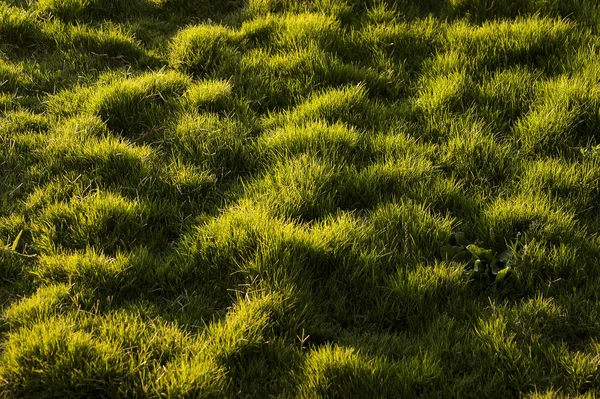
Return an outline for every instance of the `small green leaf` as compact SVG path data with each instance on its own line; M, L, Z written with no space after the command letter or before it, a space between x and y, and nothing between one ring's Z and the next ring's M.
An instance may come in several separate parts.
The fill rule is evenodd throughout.
M475 273L479 273L483 272L483 267L481 260L477 259L474 264L473 270Z
M490 263L494 261L494 257L491 250L487 249L481 248L473 244L471 244L466 247L469 252L470 252L476 257L482 260L483 261L490 262Z
M13 242L10 249L13 251L16 251L17 249L18 244L23 232L23 230L21 230L18 234L14 241Z
M496 276L495 282L499 283L506 279L512 272L512 269L508 267L499 271L497 275Z

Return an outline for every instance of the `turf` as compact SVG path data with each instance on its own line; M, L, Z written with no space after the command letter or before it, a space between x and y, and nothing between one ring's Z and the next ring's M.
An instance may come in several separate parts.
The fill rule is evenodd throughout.
M600 52L600 7L592 0L244 0L0 0L0 398L90 397L273 397L326 398L365 397L547 398L600 396Z

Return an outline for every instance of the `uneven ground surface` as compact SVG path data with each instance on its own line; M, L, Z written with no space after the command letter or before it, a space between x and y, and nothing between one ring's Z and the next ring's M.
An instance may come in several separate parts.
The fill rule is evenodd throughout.
M0 0L0 397L475 397L479 398L595 396L600 388L600 217L600 62L599 15L592 0L407 0L369 1L347 0Z

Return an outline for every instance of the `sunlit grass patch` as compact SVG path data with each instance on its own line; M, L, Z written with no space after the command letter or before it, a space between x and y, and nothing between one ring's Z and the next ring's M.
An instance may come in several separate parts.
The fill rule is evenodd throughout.
M385 315L389 324L394 325L398 329L406 328L410 329L428 325L441 315L454 313L459 314L462 310L461 302L472 300L473 293L469 283L462 278L462 270L451 264L439 263L425 265L420 262L409 270L401 269L386 282L390 297L386 298Z
M474 123L470 130L458 132L440 149L442 163L447 171L471 183L478 184L497 184L514 176L517 169L514 161L518 154L518 150L506 141L500 142L480 123Z
M188 106L193 109L216 112L221 111L227 111L232 106L232 87L230 83L226 81L208 81L199 83L188 88L183 101Z
M537 74L523 68L515 68L515 69L498 72L489 80L483 81L479 88L479 95L483 103L493 109L500 109L501 114L512 122L529 110L535 94L535 82L540 78Z
M390 86L387 78L367 69L361 68L351 64L345 64L334 56L311 44L305 48L300 48L272 53L259 48L245 54L241 61L241 71L236 85L244 89L244 93L253 100L253 106L261 111L282 108L296 104L309 97L314 87L344 87L350 84L363 85L376 92L385 93L394 92L394 88Z
M53 253L61 248L68 249L84 249L88 247L94 247L99 251L113 253L120 249L130 249L142 245L154 246L162 244L163 248L167 248L167 237L163 235L165 226L158 224L154 227L155 233L148 225L152 216L152 205L146 202L132 201L115 194L106 193L93 195L80 199L73 198L68 202L51 204L42 211L36 223L34 233L36 237L35 246L41 253Z
M506 199L500 198L493 202L485 211L486 226L489 230L489 236L495 245L505 244L501 240L508 243L522 235L524 240L535 238L558 244L562 242L571 242L583 234L582 228L578 224L573 214L554 205L545 197L539 194L526 194Z
M129 142L112 137L100 119L96 117L81 117L64 121L62 126L48 134L45 146L36 150L33 155L45 166L32 168L29 171L31 177L45 179L60 171L71 171L83 174L101 184L113 184L119 181L123 182L127 180L133 185L151 173L147 166L152 162L154 155L148 146L133 146Z
M344 37L339 21L333 17L319 13L311 13L293 14L289 13L284 15L273 15L269 14L261 18L255 18L244 22L240 29L241 36L245 38L247 42L256 46L267 46L282 50L289 50L302 48L315 45L322 49L336 52L339 43Z
M143 0L127 1L119 0L115 1L99 0L39 0L36 4L36 8L45 13L56 16L66 21L72 21L76 19L99 18L125 18L147 12L154 6L153 1L149 0Z
M379 359L372 359L355 352L352 348L336 347L324 347L310 357L304 366L303 380L300 386L300 397L329 396L339 395L343 392L350 394L367 396L382 392L385 388L393 390L389 383L392 377L392 371L387 363Z
M47 119L42 115L32 113L25 111L18 111L5 114L3 119L0 123L0 133L4 136L10 136L32 132L42 132L47 130L49 126Z
M319 47L328 50L334 50L342 37L342 34L339 22L334 18L320 14L297 14L288 16L281 22L281 27L273 41L279 46L283 48L300 48L317 43Z
M249 84L245 94L254 100L260 111L271 108L288 106L295 103L299 99L309 94L311 85L319 81L327 82L329 67L334 65L334 60L320 49L314 46L310 46L306 49L298 49L273 55L262 49L257 49L244 54L240 64L242 72L240 86L245 87L244 83Z
M493 358L494 362L487 363L485 373L491 376L498 375L489 383L500 387L506 393L518 391L526 387L533 388L531 381L534 378L535 372L541 372L531 356L525 356L523 352L524 349L516 339L516 334L508 328L506 318L501 315L495 315L486 320L480 320L475 330L475 333L480 347L478 349L482 352L483 356L488 356Z
M572 23L566 21L535 17L528 18L519 18L513 21L486 22L480 26L475 26L461 22L451 25L446 32L446 45L454 50L466 53L472 64L477 70L491 70L504 66L515 66L519 65L537 67L544 66L550 74L556 70L559 57L567 57L572 46L577 46L581 40L581 33L577 31Z
M522 181L522 185L525 190L538 191L549 193L570 206L578 212L582 213L595 209L595 205L598 194L598 177L596 162L595 160L579 163L569 163L556 159L550 159L546 160L541 160L530 164L525 168L526 172Z
M598 297L600 248L598 127L600 103L597 35L600 6L591 0L421 0L116 0L6 0L0 7L0 397L466 397L597 397L600 391Z
M40 73L34 66L29 65L26 63L13 63L0 59L0 92L26 92L34 87L39 81L44 81L44 77Z
M342 88L329 90L317 95L314 95L305 102L296 107L289 115L289 119L294 122L317 120L321 119L331 123L341 122L358 127L358 128L371 129L378 127L377 115L384 112L381 106L369 98L367 89L362 85L348 86Z
M18 107L18 103L16 103L15 98L15 96L9 93L0 93L0 113L4 114L8 111L14 110Z
M310 122L305 124L289 124L265 134L259 138L258 147L267 154L267 159L283 159L303 154L323 158L344 159L349 162L366 158L369 154L365 138L356 129L340 124L329 125L322 122Z
M319 12L333 15L339 17L348 17L352 10L348 0L319 0L315 1L281 0L249 0L245 12L252 16L257 16L274 13L291 12Z
M30 326L48 319L55 315L60 314L74 302L70 292L71 287L67 284L56 284L41 288L32 296L25 299L9 308L4 316L8 324L13 328L17 327Z
M67 255L46 256L41 259L36 269L32 272L36 279L42 282L47 283L59 282L71 284L75 284L79 287L86 286L111 292L121 285L120 279L124 279L126 274L131 267L126 257L121 255L116 258L111 258L105 255L95 253L91 248L84 253L78 253Z
M370 141L370 146L374 159L388 161L400 158L408 154L419 155L425 159L433 160L437 158L436 152L437 146L433 144L426 143L422 143L421 140L403 131L405 127L402 123L402 119L399 118L397 125L391 127L391 131L368 136Z
M184 93L189 84L189 77L173 72L148 74L135 78L114 81L106 86L100 87L88 101L87 108L89 112L100 117L114 133L135 139L140 139L140 135L151 134L153 129L160 128L165 125L165 119L169 117L169 111L173 112L177 105L176 97Z
M289 218L298 218L304 220L310 220L324 216L335 211L337 207L337 202L340 196L338 182L343 179L344 169L343 164L334 165L330 162L317 159L304 155L294 159L279 163L272 171L256 182L251 189L258 201L263 202L278 215Z
M230 287L238 287L241 291L247 275L240 271L247 263L251 262L260 247L291 228L289 224L275 218L263 208L255 207L246 200L215 218L210 218L192 228L177 244L177 255L172 260L168 268L164 270L163 280L174 286L199 291L208 302L216 309L230 306L233 300L234 293L230 291Z
M540 295L510 306L494 306L494 313L486 320L480 320L475 332L481 343L480 351L489 356L494 356L494 366L485 371L491 375L504 375L504 379L495 382L501 389L509 391L521 390L525 387L532 389L532 378L539 378L547 367L554 367L566 371L561 378L549 380L549 384L560 384L571 392L577 392L578 396L586 397L585 393L593 392L595 370L598 364L594 361L595 342L574 348L568 344L572 332L581 328L577 320L571 319L561 302L553 298ZM519 369L528 371L527 375L518 377L516 373ZM576 301L583 307L585 302L572 297L571 301ZM552 394L547 397L558 397ZM531 397L546 397L533 395Z
M463 112L468 108L469 104L465 102L466 95L469 91L471 84L465 73L456 72L447 76L434 76L424 81L422 84L418 94L418 98L415 104L415 108L425 113L432 113L446 110L451 111Z
M388 62L398 63L411 73L417 73L426 59L435 54L435 44L440 41L446 25L432 19L425 19L409 23L402 23L394 22L386 23L366 24L362 30L354 32L350 35L349 46L337 50L344 58L363 64L372 64L382 67L389 65ZM381 7L386 3L380 2Z
M580 18L594 15L594 4L583 1L570 1L558 0L554 1L536 0L527 0L516 3L509 0L492 1L488 0L451 0L447 2L450 15L462 15L478 21L496 18L513 18L524 15L541 15L553 17L572 17L575 15Z
M36 13L19 8L3 4L0 7L0 33L3 38L3 47L9 44L18 48L22 48L32 46L40 46L48 44L49 38L43 34L40 24L36 21Z
M3 354L3 362L0 372L4 382L3 386L24 395L51 387L68 396L93 395L108 391L116 395L123 391L140 393L167 389L156 383L157 368L180 358L183 351L182 347L191 343L186 334L160 320L152 321L144 319L135 308L128 312L118 312L102 318L95 319L75 314L56 317L21 329L9 337L7 349ZM148 375L148 379L144 378L141 385L134 380L131 371L141 367ZM73 386L85 383L85 390ZM32 372L32 368L45 371L41 373ZM96 381L90 385L90 380Z
M175 141L172 145L178 149L183 157L190 163L212 169L221 177L226 177L232 173L244 173L252 170L256 161L254 154L252 133L249 127L233 119L223 118L215 114L186 114L178 121L175 131Z
M119 349L106 342L98 342L87 332L73 326L73 319L63 318L37 324L30 328L21 330L10 338L3 354L3 363L0 373L12 391L24 396L53 387L54 392L68 395L73 393L72 384L81 384L95 377L99 382L98 377L109 381L125 374L127 370L119 360ZM91 395L103 391L104 383L96 383L85 388L85 394ZM112 389L115 393L118 389L113 382ZM35 373L41 367L45 373ZM79 374L73 371L79 369Z
M173 159L171 163L162 171L166 175L163 179L170 189L172 197L195 206L199 205L200 209L208 208L213 206L212 202L216 200L216 196L213 191L218 179L210 170L192 163L187 163L179 159Z
M437 214L417 203L410 201L400 203L389 203L376 208L369 216L369 220L380 240L376 245L382 245L382 250L391 250L405 261L417 262L422 261L431 262L438 254L439 248L443 245L452 231L455 220L449 216Z
M548 155L561 154L567 155L575 147L597 144L594 135L596 123L598 119L597 107L600 97L594 83L596 79L593 74L589 74L572 78L564 76L541 83L538 88L539 93L529 112L522 117L515 126L515 134L525 150L530 152L537 151L545 151Z
M408 198L419 199L423 196L430 197L433 192L432 188L436 183L438 172L435 166L429 160L417 157L403 156L395 159L373 162L354 172L352 176L347 179L347 183L344 187L344 199L346 203L359 207L369 207L384 201L396 198Z
M123 65L124 63L139 62L143 63L147 60L147 56L138 42L132 37L125 32L118 26L107 24L105 26L95 29L82 25L71 26L55 23L45 25L44 30L47 34L53 38L60 50L66 53L83 52L90 58L95 60L97 64L111 63L114 65ZM74 60L80 55L73 56Z
M418 392L424 393L428 391L428 382L439 378L439 370L435 364L425 359L414 358L405 367L396 367L384 359L363 354L351 347L344 347L336 345L326 345L310 355L304 364L299 389L299 396L304 398L315 397L333 397L346 394L361 396L381 395L390 396L399 393L404 393L408 394Z
M190 27L179 32L173 39L171 43L170 60L171 65L187 72L202 76L211 73L217 68L222 68L224 64L229 65L238 62L240 47L243 42L243 38L239 33L221 25L211 25L205 24Z

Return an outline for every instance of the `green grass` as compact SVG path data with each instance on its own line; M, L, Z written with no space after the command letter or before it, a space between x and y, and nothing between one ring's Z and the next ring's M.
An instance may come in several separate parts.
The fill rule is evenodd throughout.
M600 396L600 217L600 66L599 48L600 8L593 0L525 0L227 0L4 0L0 5L0 398L101 397L265 397L332 398L358 397L555 398ZM506 279L490 272L511 263Z

